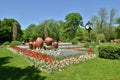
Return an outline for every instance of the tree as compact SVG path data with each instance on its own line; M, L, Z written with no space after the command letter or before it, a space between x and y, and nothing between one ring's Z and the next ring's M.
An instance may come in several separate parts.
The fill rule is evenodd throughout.
M42 37L44 39L45 38L44 33L44 26L45 28L44 24L40 24L35 28L34 33L35 37L36 35L36 39L38 37Z
M101 30L100 25L100 20L98 16L93 16L91 20L91 21L93 25L92 30L93 28L94 32L98 34L98 32L99 34Z
M105 35L102 33L97 36L97 41L101 41L99 42L105 41Z
M111 9L109 16L108 15L107 10L105 8L101 8L99 11L99 17L97 16L93 16L91 20L92 24L93 22L93 27L96 34L98 35L103 33L106 37L105 37L108 42L111 38L112 39L116 37L115 34L114 22L115 16L115 9L113 9L115 8Z
M44 36L45 38L49 36L53 38L53 39L58 41L59 39L59 27L58 22L52 19L48 20L46 20L43 22L44 28Z
M18 32L17 30L18 34L16 38L18 40L20 40L21 35L22 37L22 32L21 27L17 20L13 19L9 19L5 18L1 21L0 32L1 30L0 34L1 38L0 36L0 41L5 42L6 41L10 41L10 43L13 39L13 24L14 22L18 23L18 30L17 28Z
M117 23L120 27L120 17L116 19L116 25Z
M114 18L116 13L116 11L113 7L110 12L110 18L109 25L112 26L114 22Z
M107 10L105 8L101 8L99 11L100 21L101 19L100 28L101 30L103 28L103 24L106 22L107 14Z
M53 23L51 27L48 28L49 36L51 36L54 40L59 41L60 40L59 37L59 27L57 22Z
M114 32L112 32L114 20L115 14L115 9L113 7L110 12L110 16L109 27L109 41L112 37L112 33Z
M115 31L116 33L117 38L119 38L120 40L120 18L119 16L116 20L116 24L118 24L118 26Z
M14 22L13 25L13 40L15 41L17 37L18 32L17 31L18 27L18 23L16 22Z
M116 30L116 34L118 39L120 39L120 26L118 26Z
M65 18L67 25L65 28L67 34L69 34L69 40L70 40L75 37L76 32L79 27L82 26L83 26L82 15L81 17L80 13L78 13L72 12L74 13L69 13L69 14L65 16Z
M80 41L84 40L84 36L83 32L86 31L82 28L78 28L80 29L77 29L76 35L76 39L79 41Z
M32 40L34 40L34 33L33 33L36 27L36 25L34 24L30 24L23 32L23 40L27 41Z
M100 26L100 21L98 16L92 16L91 23L92 21L93 27L93 28L97 28L95 27L99 28Z
M59 39L59 26L58 22L52 19L48 20L46 20L41 23L34 29L33 33L34 37L38 37L38 36L43 38L44 39L49 36L50 37L54 38L53 39L58 41Z
M47 30L48 26L48 22L50 21L46 20L45 20L43 24L44 24L44 34L45 38L48 37L48 28Z
M2 22L0 19L0 44L3 42L2 39L3 36L1 36L3 33Z
M67 38L68 36L65 31L65 27L67 26L67 23L63 21L58 21L59 29L59 37L60 41L64 41L63 42L67 41Z

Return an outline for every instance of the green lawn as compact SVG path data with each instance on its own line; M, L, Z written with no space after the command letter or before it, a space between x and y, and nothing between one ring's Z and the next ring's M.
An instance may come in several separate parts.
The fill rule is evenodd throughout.
M55 72L51 74L44 73L36 70L34 68L30 67L29 63L27 62L23 56L17 55L13 53L5 48L0 48L0 80L120 80L120 60L113 60L101 59L97 57L97 58L90 60L82 62L76 65L71 65L70 67L64 68L66 69L60 72Z

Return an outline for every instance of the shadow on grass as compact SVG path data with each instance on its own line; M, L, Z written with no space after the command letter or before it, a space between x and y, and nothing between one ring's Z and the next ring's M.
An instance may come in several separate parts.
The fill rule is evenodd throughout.
M0 59L0 80L44 80L45 78L45 76L40 76L40 71L37 70L32 67L27 67L23 69L14 67L6 66L2 66L5 64L9 63L9 60L13 57L3 57L1 58Z

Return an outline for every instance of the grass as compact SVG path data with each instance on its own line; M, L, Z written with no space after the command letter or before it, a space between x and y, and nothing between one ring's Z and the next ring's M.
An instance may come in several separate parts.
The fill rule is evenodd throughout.
M70 67L65 68L65 70L59 72L55 72L51 74L44 73L36 70L34 68L30 67L28 62L27 62L23 56L17 55L11 52L5 48L0 48L0 80L120 80L120 64L120 60L116 60L102 59L98 57L94 59L83 62L79 62L81 63L75 65L71 65ZM97 49L94 50L97 52Z
M120 68L119 70L120 65L120 61L114 60L115 61L111 60L108 60L97 58L96 59L83 62L79 63L81 64L75 65L73 67L73 65L64 70L65 71L59 72L52 74L52 76L49 76L49 79L47 79L48 80L50 79L51 80L74 80L72 79L77 80L119 80L120 78L120 74L119 76L120 72Z
M29 64L25 59L24 57L13 53L4 47L1 47L0 50L0 80L44 80L45 78L45 76L41 76L41 72L37 70L30 66L29 65Z

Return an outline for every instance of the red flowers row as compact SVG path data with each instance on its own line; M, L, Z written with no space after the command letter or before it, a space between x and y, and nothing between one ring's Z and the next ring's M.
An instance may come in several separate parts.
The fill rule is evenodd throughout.
M23 49L16 46L10 46L10 48L17 50L17 51L22 53L28 56L33 57L38 60L38 61L43 60L47 63L50 64L52 64L52 60L53 56L48 55L38 52L40 53L30 50Z

